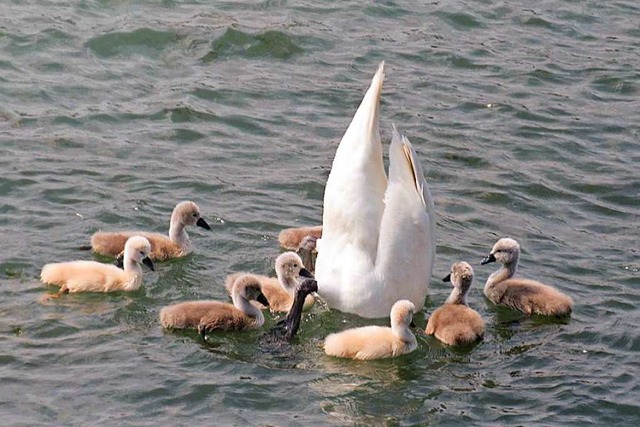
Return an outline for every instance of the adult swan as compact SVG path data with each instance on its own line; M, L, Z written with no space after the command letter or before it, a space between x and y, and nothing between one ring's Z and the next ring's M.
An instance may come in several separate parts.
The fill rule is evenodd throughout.
M333 308L368 318L388 317L394 302L403 299L411 300L418 311L423 307L435 257L435 217L433 201L415 152L409 140L394 129L389 155L389 181L384 171L382 149L379 131L379 104L384 73L384 62L379 67L366 94L339 145L325 189L322 236L317 243L316 277L319 295Z

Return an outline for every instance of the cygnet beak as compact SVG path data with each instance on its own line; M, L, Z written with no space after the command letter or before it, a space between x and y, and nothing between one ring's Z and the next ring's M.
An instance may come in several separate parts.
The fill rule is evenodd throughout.
M451 280L451 274L449 274L441 280L444 282L450 282Z
M124 254L122 251L116 258L114 265L121 269L124 269Z
M264 294L260 293L256 299L259 303L267 307L269 307L269 302L265 296Z
M496 259L493 253L491 253L481 261L481 265L484 265L489 263L496 262Z
M142 261L142 263L148 267L151 271L155 271L154 265L150 258L149 257L145 257Z
M211 228L207 222L201 217L197 220L196 225L207 230L211 230Z
M302 268L299 273L299 276L313 279L314 277L314 276L310 271L305 268Z

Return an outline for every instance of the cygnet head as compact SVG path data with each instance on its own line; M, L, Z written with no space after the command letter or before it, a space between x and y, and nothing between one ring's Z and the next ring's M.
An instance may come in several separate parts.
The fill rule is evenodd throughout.
M411 301L405 300L400 300L393 304L391 311L390 318L392 327L398 326L406 328L411 324L414 312L415 312L415 305Z
M489 255L481 261L481 266L493 262L498 262L504 265L515 263L518 261L520 250L520 246L516 240L509 238L500 238L494 245Z
M291 279L296 279L300 276L308 278L313 278L313 275L305 268L302 260L298 254L294 252L284 252L276 258L275 268L278 278L280 278L282 283L290 283Z
M443 278L443 282L451 282L453 287L458 289L462 294L466 294L470 287L473 281L474 273L473 268L467 262L461 261L462 262L457 262L452 265L450 274Z
M258 302L267 307L269 306L269 302L262 292L259 281L258 282L253 275L245 274L236 279L232 291L232 297L235 303L240 298L250 301L253 300Z
M124 252L124 258L133 260L139 264L143 263L153 271L155 270L152 262L149 257L151 250L151 244L145 237L139 236L131 236L126 242Z
M174 209L171 220L172 223L177 222L185 226L189 226L196 225L207 230L211 230L209 225L202 217L198 206L193 201L182 201Z

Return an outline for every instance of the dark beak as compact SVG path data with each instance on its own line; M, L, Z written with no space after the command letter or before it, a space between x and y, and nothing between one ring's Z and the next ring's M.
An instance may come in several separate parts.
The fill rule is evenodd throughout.
M122 253L120 253L117 257L114 264L115 265L119 268L122 269L124 269L124 254Z
M413 320L412 320L409 326L412 328L416 328L417 326Z
M299 276L312 279L314 278L314 276L310 271L305 268L302 268L299 273Z
M264 294L260 293L256 299L259 303L267 307L269 307L269 302L265 296Z
M493 253L491 253L481 261L481 265L484 265L489 263L496 262L496 259Z
M285 336L288 341L293 340L299 328L302 314L302 311L306 296L313 292L317 292L318 290L317 282L313 279L307 279L299 285L296 292L292 306L286 317L285 322L286 332Z
M444 282L450 282L451 280L451 274L449 274L441 280Z
M211 230L211 228L207 222L201 217L197 220L196 225L207 230Z
M155 271L155 269L153 263L149 257L145 257L142 261L142 263L148 267L151 271Z

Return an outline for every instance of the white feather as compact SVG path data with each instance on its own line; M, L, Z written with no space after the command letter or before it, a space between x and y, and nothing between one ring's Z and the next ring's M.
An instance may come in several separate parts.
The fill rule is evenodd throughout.
M424 304L435 256L435 218L433 202L419 162L410 142L395 130L390 150L389 182L387 182L382 159L382 147L379 134L379 104L384 73L384 62L375 74L372 83L339 145L325 189L322 238L317 242L318 254L316 266L319 293L332 308L370 318L387 317L394 303L401 299L409 299L419 311Z

